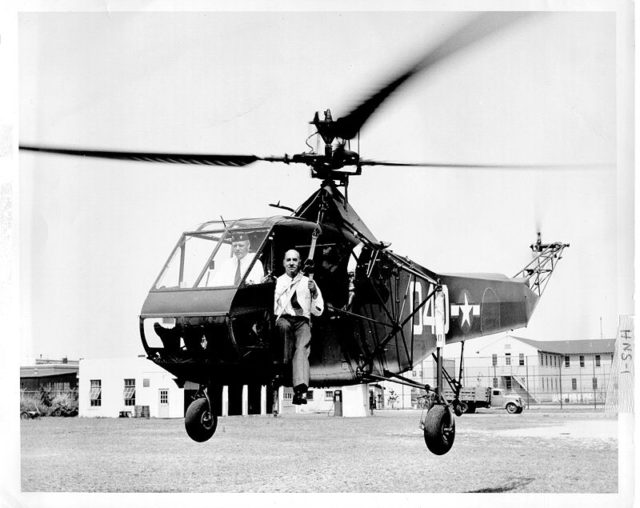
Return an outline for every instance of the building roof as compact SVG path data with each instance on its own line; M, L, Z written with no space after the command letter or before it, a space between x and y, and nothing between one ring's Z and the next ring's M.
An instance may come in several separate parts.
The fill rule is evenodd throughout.
M512 337L541 351L550 353L567 354L584 354L607 353L613 353L616 339L579 340L540 341L516 337Z
M42 365L28 366L20 366L20 378L37 378L59 376L64 376L72 374L77 375L79 369L77 365L61 364L40 364Z

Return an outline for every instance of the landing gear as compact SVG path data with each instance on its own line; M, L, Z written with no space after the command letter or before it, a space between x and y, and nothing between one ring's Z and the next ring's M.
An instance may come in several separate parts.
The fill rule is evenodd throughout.
M476 404L473 402L469 402L467 405L467 409L465 412L469 414L472 414L476 412Z
M204 442L211 438L215 432L217 425L217 416L212 412L209 401L206 397L194 400L188 407L185 417L185 429L190 438L198 442Z
M448 452L451 448L454 442L455 436L455 423L454 418L449 409L445 406L440 404L432 407L427 414L424 423L424 437L427 448L433 453L437 455L442 455Z

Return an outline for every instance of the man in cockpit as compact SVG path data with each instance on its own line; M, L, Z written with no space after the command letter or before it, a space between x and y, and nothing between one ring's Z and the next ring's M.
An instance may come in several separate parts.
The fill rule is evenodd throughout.
M320 290L313 280L304 275L300 271L300 254L295 250L288 250L285 255L284 261L285 273L277 278L274 299L274 309L278 333L284 346L284 362L292 361L292 382L294 390L293 405L307 404L306 396L309 382L309 360L311 336L310 315L320 316L324 309L324 302Z
M249 253L250 244L250 240L247 234L243 232L237 232L232 234L232 245L233 257L222 260L216 259L216 267L212 272L205 275L205 286L238 286L252 261L255 257L255 253ZM258 258L245 279L245 284L256 284L261 282L264 277L264 269L261 262Z

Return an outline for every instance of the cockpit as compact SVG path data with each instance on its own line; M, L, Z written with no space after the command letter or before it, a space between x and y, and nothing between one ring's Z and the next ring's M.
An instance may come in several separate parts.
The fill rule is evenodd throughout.
M265 270L265 265L269 263L268 254L260 251L271 228L271 224L265 224L265 219L244 219L227 223L219 221L207 222L194 231L183 233L153 286L153 290L235 287L245 284L260 284L269 273L269 266Z

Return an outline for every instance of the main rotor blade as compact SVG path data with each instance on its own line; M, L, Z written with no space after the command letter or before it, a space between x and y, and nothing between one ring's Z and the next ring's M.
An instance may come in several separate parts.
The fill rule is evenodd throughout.
M455 169L495 169L518 170L600 170L606 170L613 169L616 165L609 163L583 163L561 164L500 164L452 163L428 162L394 162L367 160L361 159L358 163L362 166L378 166L401 167L419 167L432 168Z
M115 151L101 150L71 149L56 147L50 147L27 145L20 145L20 150L58 154L62 155L79 156L107 159L182 164L191 164L240 167L248 165L257 161L280 162L289 162L288 157L260 157L255 155L209 154L164 153L154 152Z
M530 14L517 12L502 12L498 13L482 13L457 30L429 52L407 70L385 85L346 115L336 120L335 133L338 137L352 140L367 120L381 104L404 83L418 73L424 72L438 63L460 51L503 29Z

